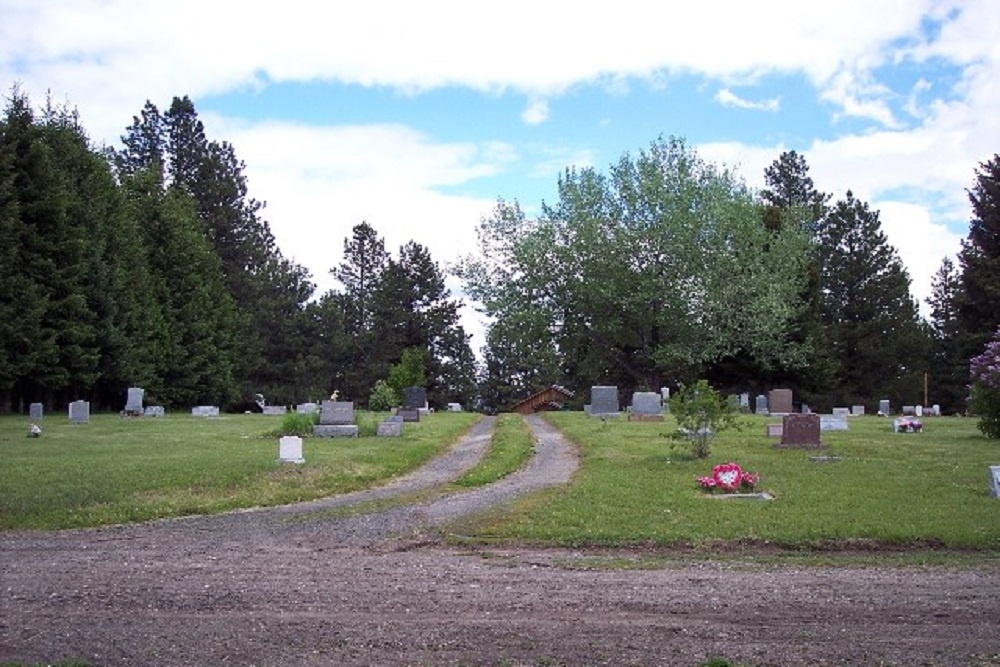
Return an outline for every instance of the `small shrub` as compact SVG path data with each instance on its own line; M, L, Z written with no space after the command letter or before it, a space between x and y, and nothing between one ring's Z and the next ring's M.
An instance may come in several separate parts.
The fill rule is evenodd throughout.
M368 406L371 411L378 412L385 412L400 404L401 399L397 391L384 380L378 380L375 385L369 397Z
M970 370L972 381L970 409L979 418L978 429L989 438L1000 438L1000 329L998 329L982 354L971 359Z
M318 422L319 413L286 413L282 419L280 431L280 435L308 436L313 434L313 428Z

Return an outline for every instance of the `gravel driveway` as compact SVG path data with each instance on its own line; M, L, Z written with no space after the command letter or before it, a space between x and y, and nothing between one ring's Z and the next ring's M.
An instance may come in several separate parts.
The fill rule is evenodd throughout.
M602 553L510 547L462 549L439 544L431 527L544 486L568 482L577 466L574 448L541 419L528 418L536 438L535 456L523 470L490 487L381 511L366 503L413 491L432 489L472 467L488 446L494 420L485 418L448 452L419 471L382 488L299 505L98 529L0 534L0 661L30 664L71 660L101 665L696 665L714 655L747 665L941 665L1000 664L1000 572L918 568L804 568L741 563L682 561L655 570L590 568L598 556L629 559L631 552Z

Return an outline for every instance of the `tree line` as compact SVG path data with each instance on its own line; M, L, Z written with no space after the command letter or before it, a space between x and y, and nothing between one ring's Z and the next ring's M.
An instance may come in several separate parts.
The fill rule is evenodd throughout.
M956 265L946 258L934 280L929 322L920 316L907 270L882 230L878 212L848 190L837 200L814 185L804 155L784 151L764 172L766 188L755 193L732 171L704 161L681 138L660 138L636 156L626 154L604 174L592 168L566 170L559 178L557 202L541 205L541 214L529 219L516 201L501 200L480 225L481 253L458 267L469 291L491 317L480 388L486 405L504 406L540 387L555 383L583 389L593 385L617 385L626 397L631 391L678 387L704 377L720 391L763 391L776 387L792 388L797 401L825 411L836 405L875 405L885 397L898 406L928 402L954 414L967 409L970 357L980 353L1000 322L1000 220L997 215L999 158L981 165L969 195L975 215Z
M258 393L272 404L291 404L337 394L364 404L377 381L386 378L408 351L419 359L432 405L474 400L475 360L458 316L459 303L445 287L443 272L424 247L411 241L392 257L373 228L361 222L345 241L343 262L332 270L343 288L316 297L308 270L283 256L262 214L262 204L249 196L244 166L229 143L209 140L190 98L175 98L164 113L149 101L126 129L119 148L94 148L73 109L48 102L37 113L26 95L13 87L0 126L0 412L24 412L31 401L57 409L76 399L91 400L94 409L121 410L128 386L144 387L147 403L179 408L208 403L238 410L253 406Z
M391 254L374 228L362 221L344 241L342 263L330 269L340 286L318 296L308 270L283 256L262 214L263 204L250 197L243 164L230 144L209 139L189 97L174 98L165 112L148 101L113 148L94 148L73 109L46 102L38 112L15 86L0 123L0 412L22 412L36 400L53 409L83 397L100 409L121 409L127 386L145 387L148 402L178 408L207 403L244 410L258 393L277 405L319 399L333 392L364 406L401 377L423 377L432 406L456 402L497 411L552 383L575 388L581 404L590 385L618 385L623 394L708 380L720 391L759 391L785 386L816 410L889 398L895 405L924 403L924 378L929 378L929 401L955 413L967 409L969 365L1000 325L999 157L980 165L969 193L974 218L956 261L946 258L934 278L928 321L920 316L906 268L880 228L879 213L848 191L837 199L815 187L804 156L785 151L765 171L765 189L754 192L734 171L705 161L679 137L660 138L636 155L625 154L604 173L592 168L567 169L558 179L557 200L529 219L517 201L500 200L479 225L480 251L452 269L492 321L478 361L458 315L462 303L445 288L445 274L424 246L412 241Z

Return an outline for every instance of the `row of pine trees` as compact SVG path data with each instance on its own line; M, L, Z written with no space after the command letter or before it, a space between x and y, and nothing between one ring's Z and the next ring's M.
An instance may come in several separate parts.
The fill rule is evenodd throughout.
M468 402L474 397L475 368L468 337L459 324L459 303L450 296L440 269L423 246L410 242L393 257L370 225L358 224L345 242L343 263L332 270L344 288L316 297L308 271L282 255L257 202L249 196L243 165L230 144L208 139L190 98L175 98L164 113L148 102L123 135L121 148L94 148L73 109L48 102L37 113L26 95L14 87L0 124L0 410L23 413L32 401L58 410L74 399L88 399L96 410L121 410L128 386L144 387L147 403L179 408L207 403L237 410L251 406L259 393L272 405L318 400L333 393L364 403L376 382L385 378L407 349L420 350L431 403Z

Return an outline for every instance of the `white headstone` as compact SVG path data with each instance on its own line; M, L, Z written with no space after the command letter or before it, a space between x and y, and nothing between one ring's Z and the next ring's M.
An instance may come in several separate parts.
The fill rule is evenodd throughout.
M861 405L853 405L851 408L851 416L865 416L865 406Z
M846 417L850 416L850 409L846 407L836 407L832 409L832 413L834 416L838 416L846 418Z
M43 418L43 403L31 403L29 407L29 419L37 421Z
M915 416L919 417L923 416L923 407L919 405L915 406L914 405L915 415Z
M995 498L1000 498L1000 465L989 467L990 489L990 495Z
M302 451L302 438L298 436L282 436L279 441L279 461L283 462L298 463L304 463Z
M879 401L879 413L884 415L888 415L890 411L890 403L888 399L883 399Z

